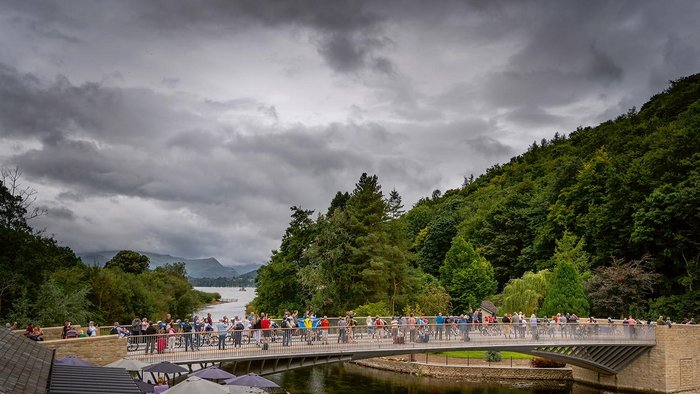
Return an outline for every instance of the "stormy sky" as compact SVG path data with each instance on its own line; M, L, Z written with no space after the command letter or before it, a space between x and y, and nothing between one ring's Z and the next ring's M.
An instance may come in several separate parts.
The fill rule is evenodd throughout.
M669 80L700 71L700 1L212 1L0 1L0 167L21 169L23 182L39 191L38 203L49 213L30 223L78 252L129 249L173 254L189 258L216 256L224 264L263 263L286 229L292 204L324 213L335 191L351 191L362 172L377 174L386 193L395 187L408 207L433 191L459 187L464 176L481 174L486 168L525 151L532 142L613 118L665 88Z

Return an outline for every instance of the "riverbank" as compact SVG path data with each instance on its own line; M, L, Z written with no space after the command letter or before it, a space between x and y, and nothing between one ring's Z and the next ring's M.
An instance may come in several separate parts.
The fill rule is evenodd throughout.
M484 360L472 360L470 364L466 365L463 359L449 359L445 366L445 358L436 355L428 356L427 362L422 362L426 355L416 355L414 359L419 361L410 361L410 355L395 357L386 357L354 361L353 363L358 365L387 371L452 380L456 379L465 381L478 382L507 382L512 385L523 386L541 385L546 386L568 384L573 380L571 368L532 368L521 360L513 360L513 366L503 364L498 366L494 365L489 366Z

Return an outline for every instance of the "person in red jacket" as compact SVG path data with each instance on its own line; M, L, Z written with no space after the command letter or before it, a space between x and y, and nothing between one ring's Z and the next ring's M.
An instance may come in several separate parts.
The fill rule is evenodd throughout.
M322 339L322 344L328 344L328 336L330 323L326 316L324 314L324 316L320 322L321 327Z
M269 318L269 315L265 313L262 313L261 326L263 337L262 342L269 342L269 338L271 334L270 328L271 324L271 322Z

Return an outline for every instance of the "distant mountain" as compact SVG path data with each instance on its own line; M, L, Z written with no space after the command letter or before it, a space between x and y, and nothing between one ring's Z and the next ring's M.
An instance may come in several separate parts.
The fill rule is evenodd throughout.
M252 263L251 264L239 265L234 266L237 272L238 272L242 275L255 271L263 265L264 264Z
M235 268L227 266L223 266L218 260L212 257L203 259L188 259L180 257L149 252L139 251L142 254L148 257L150 261L150 268L152 269L169 263L184 262L186 267L187 275L194 278L215 278L222 277L231 278L238 277L239 273ZM103 266L119 251L100 251L89 253L76 253L85 264ZM245 265L241 268L248 270L251 265ZM247 272L243 270L240 272Z

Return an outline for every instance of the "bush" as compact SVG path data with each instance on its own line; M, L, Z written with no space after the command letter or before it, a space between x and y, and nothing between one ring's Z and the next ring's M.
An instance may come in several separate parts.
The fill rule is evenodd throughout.
M380 302L365 304L354 309L355 316L374 316L372 317L381 316L389 316L390 312L389 307L386 302L380 300Z
M489 362L499 362L502 360L502 356L500 352L496 351L486 351L485 354L485 360Z
M543 358L536 357L531 359L531 366L534 368L561 368L565 367L566 364Z

